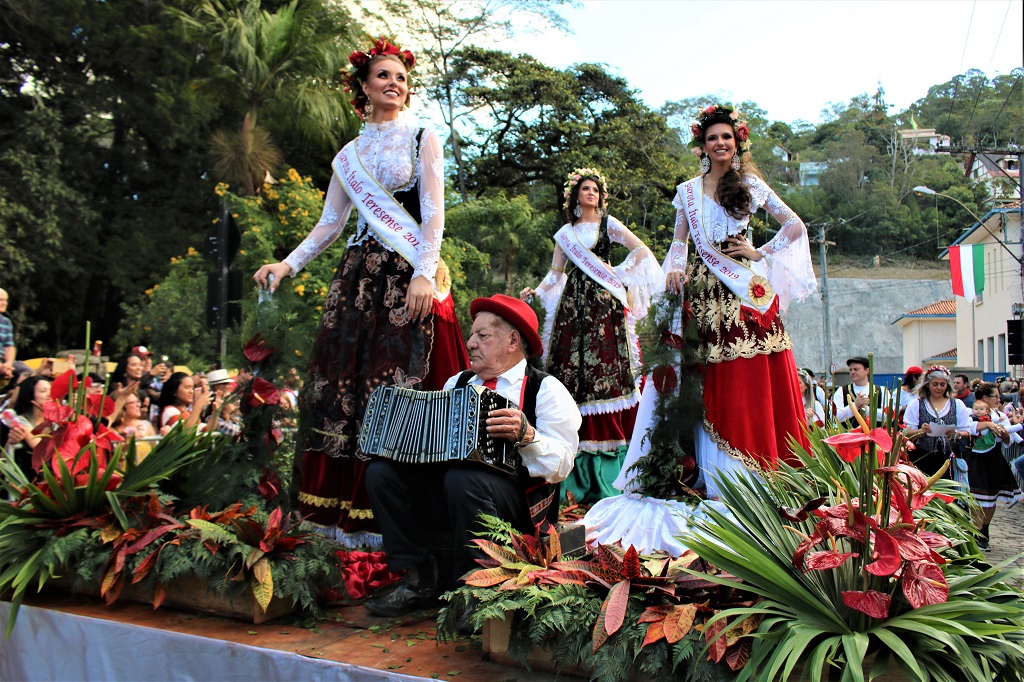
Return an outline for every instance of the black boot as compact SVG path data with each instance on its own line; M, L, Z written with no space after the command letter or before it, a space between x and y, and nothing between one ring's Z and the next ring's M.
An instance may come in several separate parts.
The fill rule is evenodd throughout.
M375 615L383 617L398 617L417 610L433 606L437 603L436 574L430 561L417 567L408 569L405 575L395 589L382 595L373 597L365 602L366 608Z
M988 551L992 548L990 547L989 528L989 524L982 525L981 532L982 538L978 542L978 548L984 551Z

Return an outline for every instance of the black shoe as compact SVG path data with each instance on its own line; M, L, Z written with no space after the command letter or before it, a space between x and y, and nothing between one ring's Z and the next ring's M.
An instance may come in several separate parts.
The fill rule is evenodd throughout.
M402 581L397 588L383 595L369 599L365 603L366 608L375 615L383 617L397 617L425 608L435 605L437 600L432 589L428 588L415 588Z

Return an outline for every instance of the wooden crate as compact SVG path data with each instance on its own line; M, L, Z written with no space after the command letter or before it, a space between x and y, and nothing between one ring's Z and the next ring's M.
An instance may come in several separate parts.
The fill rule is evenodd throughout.
M205 613L259 624L294 612L294 605L290 599L273 597L265 613L256 601L251 591L247 589L233 599L208 590L206 581L191 576L171 581L166 587L166 597L161 607L184 611ZM47 581L46 585L84 595L100 597L100 584L77 582L69 575ZM142 585L126 585L122 590L118 600L152 605L152 584Z

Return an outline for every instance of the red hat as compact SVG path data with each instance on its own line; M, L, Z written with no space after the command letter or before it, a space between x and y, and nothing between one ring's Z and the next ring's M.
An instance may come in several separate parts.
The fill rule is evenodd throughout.
M146 346L141 345L131 348L130 354L142 357L150 356L155 355Z
M481 312L490 312L504 319L515 327L520 333L526 345L527 355L540 355L543 351L542 341L538 331L538 319L533 309L525 301L502 294L496 294L488 298L476 298L471 303L470 310L473 320Z
M922 368L918 366L911 366L907 368L905 375L916 374L923 374L924 372Z

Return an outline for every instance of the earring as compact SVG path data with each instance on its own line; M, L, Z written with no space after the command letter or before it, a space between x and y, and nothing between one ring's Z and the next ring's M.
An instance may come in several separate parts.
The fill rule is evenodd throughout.
M738 171L740 168L740 158L737 153L734 153L731 164L732 169Z
M364 112L364 117L371 118L373 113L373 107L372 103L368 100L364 106L363 110Z
M701 155L700 166L702 174L706 174L710 171L711 165L709 156L706 153Z
M573 215L577 218L581 218L583 213L582 210L581 206L577 203L573 211Z

